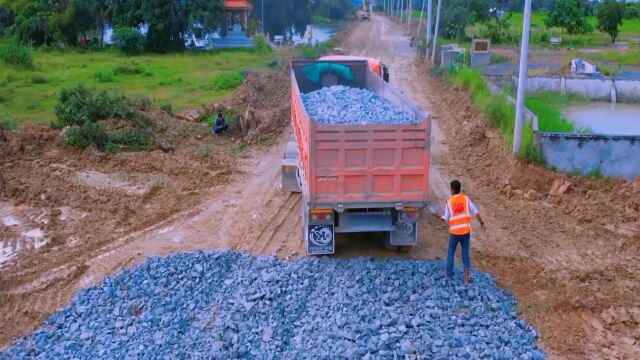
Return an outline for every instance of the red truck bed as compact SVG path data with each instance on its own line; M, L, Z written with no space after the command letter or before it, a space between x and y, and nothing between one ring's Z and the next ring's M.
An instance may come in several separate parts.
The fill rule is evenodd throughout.
M371 125L332 125L322 124L310 118L305 109L301 97L301 90L307 92L319 89L323 85L310 83L300 70L313 62L294 61L292 65L291 88L291 115L299 156L299 166L303 192L308 202L316 206L324 205L335 209L340 204L346 208L354 208L396 206L399 202L404 206L423 206L428 200L430 129L430 116L420 111L413 102L368 69L367 61L335 61L341 64L350 66L356 75L350 82L340 84L369 89L386 98L399 107L404 107L417 118L417 122L409 124Z

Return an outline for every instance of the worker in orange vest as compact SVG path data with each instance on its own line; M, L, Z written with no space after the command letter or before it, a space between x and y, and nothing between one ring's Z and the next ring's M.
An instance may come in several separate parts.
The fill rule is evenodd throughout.
M467 284L471 281L469 246L470 248L471 223L474 216L480 222L483 232L485 229L485 224L477 208L465 194L461 192L461 183L457 180L450 182L451 198L447 201L444 214L440 217L443 221L448 222L450 231L447 261L447 277L452 280L453 274L455 253L458 243L461 245L464 270L464 283Z

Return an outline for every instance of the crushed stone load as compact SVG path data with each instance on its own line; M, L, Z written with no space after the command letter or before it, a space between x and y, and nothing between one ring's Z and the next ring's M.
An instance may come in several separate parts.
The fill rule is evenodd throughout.
M238 252L198 252L151 259L145 263L107 279L97 286L80 292L68 306L45 321L42 327L30 336L17 340L0 358L238 358L372 358L523 359L543 359L546 355L536 346L537 332L516 315L513 296L497 288L491 275L474 271L474 283L465 287L459 279L450 282L444 279L444 263L398 259L394 260L307 258L289 264L272 257L256 257Z
M359 125L374 124L392 124L415 123L421 119L416 119L413 115L396 106L386 99L366 89L355 88L339 85L327 87L302 95L302 100L306 110L310 117L323 124Z

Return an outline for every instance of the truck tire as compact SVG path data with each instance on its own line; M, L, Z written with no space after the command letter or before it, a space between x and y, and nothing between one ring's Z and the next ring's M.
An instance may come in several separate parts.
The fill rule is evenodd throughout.
M410 245L406 246L399 246L398 249L399 247L398 251L405 253L407 253L411 251L413 247L413 245Z

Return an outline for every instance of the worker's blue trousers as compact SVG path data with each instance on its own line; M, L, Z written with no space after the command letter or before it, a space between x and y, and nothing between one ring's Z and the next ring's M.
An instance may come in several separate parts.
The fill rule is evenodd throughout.
M463 264L465 269L470 268L470 257L469 253L470 239L470 233L463 235L458 235L450 234L447 261L447 276L452 279L453 275L455 254L458 243L461 243Z

